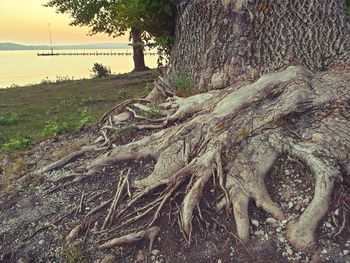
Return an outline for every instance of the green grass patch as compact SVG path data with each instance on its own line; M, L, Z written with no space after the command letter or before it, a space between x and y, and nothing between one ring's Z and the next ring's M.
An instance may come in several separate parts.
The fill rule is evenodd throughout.
M180 72L176 74L174 78L174 82L176 89L176 95L182 97L187 97L194 94L192 82L188 75L187 74L183 72Z
M5 126L17 124L19 121L19 120L16 114L10 114L6 115L0 115L0 126Z
M17 150L21 150L26 148L31 145L32 140L30 136L28 135L26 136L21 136L17 138L11 138L9 142L5 143L2 144L1 149L2 152L7 153Z
M154 71L142 73L132 73L107 77L81 80L70 80L53 83L51 82L23 87L16 87L5 89L0 89L0 151L9 152L25 148L32 144L52 136L81 129L92 123L96 122L102 115L112 107L120 103L126 99L138 98L147 94L146 85L155 79Z

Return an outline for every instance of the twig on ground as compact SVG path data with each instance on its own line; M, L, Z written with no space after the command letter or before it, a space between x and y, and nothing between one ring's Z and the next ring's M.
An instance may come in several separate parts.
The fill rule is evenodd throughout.
M81 213L83 209L83 205L85 197L85 192L83 191L81 196L79 206L76 213Z
M115 196L112 203L106 218L103 224L102 229L103 231L106 227L110 227L117 204L121 197L122 193L127 181L130 174L131 169L129 168L126 175L122 177L123 171L121 171L119 180L118 185Z

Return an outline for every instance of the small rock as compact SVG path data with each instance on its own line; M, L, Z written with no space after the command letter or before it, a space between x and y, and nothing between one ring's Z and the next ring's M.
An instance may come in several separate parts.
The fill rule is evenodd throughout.
M138 250L136 258L137 263L139 261L144 261L146 258L145 254L143 250Z
M325 249L322 249L321 254L327 254L328 253L327 249L323 248Z
M339 208L335 210L334 214L338 216L339 214Z
M284 171L287 176L291 174L289 170L286 170Z
M310 201L310 197L307 197L303 199L303 203L308 204Z
M46 241L42 239L39 241L39 245L43 245L45 242Z
M279 237L279 241L283 243L287 241L285 239L284 237Z
M296 256L296 258L295 256L293 260L296 262L301 262L302 257L299 255Z
M350 250L343 250L343 254L346 255L348 255L350 252Z
M328 222L324 225L328 228L332 228L332 225Z
M272 224L270 225L277 223L277 220L273 218L267 218L266 221L267 224Z
M290 209L294 206L293 202L289 202L288 205L289 210Z
M283 225L287 224L288 221L286 220L284 220L280 223Z
M222 263L222 260L220 259L216 262L218 263Z
M252 221L252 225L257 226L255 227L259 227L259 223L258 220L253 219Z
M276 230L276 232L280 233L282 229L280 228L282 227L277 227Z
M299 203L298 202L294 209L295 211L299 211L301 208L301 204Z
M289 247L288 248L287 246L286 251L288 255L292 255L293 254L293 250Z
M160 251L156 249L155 249L151 251L152 254L156 256L160 253Z

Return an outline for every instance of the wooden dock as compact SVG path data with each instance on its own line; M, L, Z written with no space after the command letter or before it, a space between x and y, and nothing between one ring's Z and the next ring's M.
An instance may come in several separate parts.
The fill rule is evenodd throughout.
M41 53L37 53L37 56L126 56L124 55L129 56L134 54L131 52L100 52L96 51L94 52L55 52ZM144 55L157 55L157 53L153 52L145 52Z

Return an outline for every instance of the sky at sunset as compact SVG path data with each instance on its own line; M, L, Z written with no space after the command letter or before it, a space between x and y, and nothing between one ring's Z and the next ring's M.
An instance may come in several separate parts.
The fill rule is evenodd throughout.
M108 37L108 35L102 34L91 36L86 36L89 30L86 26L82 28L73 26L69 26L70 18L67 14L57 14L54 8L44 7L43 5L48 1L44 0L0 0L0 42L13 42L21 44L49 44L48 22L51 24L52 39L54 45L67 44L101 43L128 43L128 37L126 36L119 38Z

